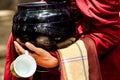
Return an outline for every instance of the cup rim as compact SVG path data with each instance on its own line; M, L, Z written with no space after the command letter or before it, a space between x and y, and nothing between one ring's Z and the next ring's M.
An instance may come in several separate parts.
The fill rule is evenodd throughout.
M14 66L13 64L14 70L15 72L18 76L26 78L31 76L35 73L37 66L35 59L31 56L29 55L24 54L19 56L18 56L14 62ZM21 73L20 75L16 68L16 67L15 63L16 64L18 63L16 62L22 58L25 58L26 56L28 60L29 58L32 62L32 66L31 70L28 74L24 74L22 75ZM30 67L29 65L28 67Z

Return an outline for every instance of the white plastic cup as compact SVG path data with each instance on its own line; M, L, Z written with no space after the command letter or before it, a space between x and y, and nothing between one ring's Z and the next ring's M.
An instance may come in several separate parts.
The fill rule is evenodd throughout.
M23 54L17 57L12 63L10 67L11 72L15 77L22 78L20 77L25 78L31 77L35 72L37 67L37 66L36 62L34 58L28 54L28 51L26 51L25 54Z

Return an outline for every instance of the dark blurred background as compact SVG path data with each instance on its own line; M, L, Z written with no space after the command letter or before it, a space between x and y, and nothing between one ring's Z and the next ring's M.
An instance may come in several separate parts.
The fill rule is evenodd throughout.
M0 0L0 80L3 80L4 68L5 61L6 51L7 43L9 36L11 32L12 24L12 20L15 13L17 9L17 5L20 3L32 2L39 1L41 0Z

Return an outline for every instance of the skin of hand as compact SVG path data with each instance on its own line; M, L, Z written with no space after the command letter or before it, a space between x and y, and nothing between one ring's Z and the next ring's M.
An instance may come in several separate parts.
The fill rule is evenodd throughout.
M32 44L28 42L26 42L25 45L29 50L34 51L31 53L30 51L29 54L30 55L36 60L37 65L45 68L53 68L59 65L57 64L59 63L57 58L56 58L53 56L47 51L41 48L36 47ZM25 49L21 46L20 47L20 43L19 45L17 41L14 41L15 49L18 54L21 55L25 53Z

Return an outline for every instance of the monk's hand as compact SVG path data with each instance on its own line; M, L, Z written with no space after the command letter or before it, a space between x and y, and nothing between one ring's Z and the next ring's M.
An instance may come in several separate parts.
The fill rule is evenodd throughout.
M41 48L36 47L32 44L28 42L26 42L25 45L28 49L32 51L33 52L29 52L31 56L35 59L38 66L41 66L45 68L53 68L57 66L58 66L58 62L57 58L56 58L53 56L47 51ZM15 41L14 43L15 45L16 52L20 55L25 53L25 49L23 48Z

